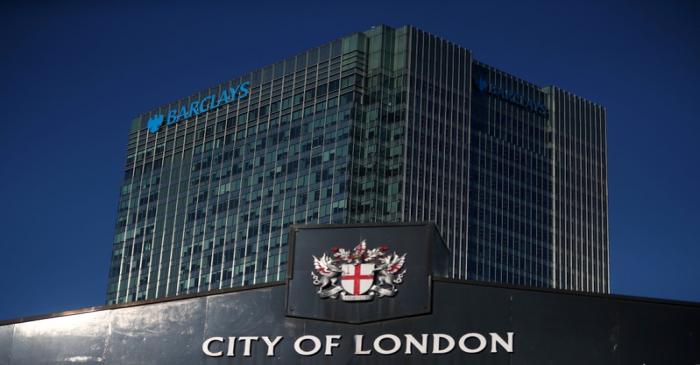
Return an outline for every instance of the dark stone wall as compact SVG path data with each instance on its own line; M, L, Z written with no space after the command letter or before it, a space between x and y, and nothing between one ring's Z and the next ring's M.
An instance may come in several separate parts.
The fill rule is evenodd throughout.
M466 282L437 279L433 283L433 313L364 324L350 324L285 317L285 288L283 284L212 295L134 306L114 307L77 314L0 325L0 364L20 365L55 364L186 364L329 363L359 363L403 364L407 363L506 364L700 364L700 304L668 302L605 295L591 295L519 288L500 287ZM404 347L395 355L354 355L353 334L365 335L365 347L370 347L373 339L381 334L414 335L440 333L449 334L457 339L470 331L484 334L514 332L514 351L490 353L490 345L479 354L467 354L457 349L442 355L404 354ZM253 342L251 357L242 357L243 345L236 343L236 357L209 358L201 350L204 339L215 336L284 336L273 357L266 357L267 346L261 341ZM309 357L299 356L293 349L293 340L304 335L326 336L332 334L342 335L340 346L334 349L332 356L324 356L323 352ZM212 345L212 350L227 349L219 343Z

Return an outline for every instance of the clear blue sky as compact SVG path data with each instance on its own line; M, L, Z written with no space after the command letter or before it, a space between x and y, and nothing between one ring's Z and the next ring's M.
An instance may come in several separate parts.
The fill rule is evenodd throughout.
M700 7L698 2L590 1L507 2L495 1L362 2L354 1L297 1L199 2L195 5L145 5L140 2L106 5L101 2L2 2L0 10L0 319L104 304L113 228L130 119L139 113L330 40L383 23L394 26L412 24L470 49L476 58L540 85L554 84L606 106L608 113L611 273L613 293L700 301L700 183L699 111L700 59Z

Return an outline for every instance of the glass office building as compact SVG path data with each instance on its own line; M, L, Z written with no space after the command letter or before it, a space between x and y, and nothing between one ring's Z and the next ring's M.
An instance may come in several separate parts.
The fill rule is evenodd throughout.
M111 304L283 280L286 272L288 229L290 224L434 221L452 251L452 271L455 278L599 292L609 292L608 260L606 129L605 108L555 87L540 87L474 60L466 49L415 28L379 26L317 47L135 117L130 131L109 276L107 302Z

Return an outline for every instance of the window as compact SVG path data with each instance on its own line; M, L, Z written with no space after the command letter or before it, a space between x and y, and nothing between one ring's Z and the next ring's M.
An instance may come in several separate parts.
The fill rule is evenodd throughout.
M330 92L337 91L338 89L339 84L339 80L335 80L328 83L328 92Z
M340 96L340 104L341 106L352 103L353 99L353 92L349 92Z
M282 100L282 109L286 109L291 107L291 97L288 97Z

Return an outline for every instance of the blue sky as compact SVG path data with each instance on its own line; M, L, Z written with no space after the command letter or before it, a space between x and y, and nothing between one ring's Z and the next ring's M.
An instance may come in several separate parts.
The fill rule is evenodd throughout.
M700 176L699 118L696 114L700 81L700 7L697 2L588 2L548 1L379 2L207 2L169 4L111 3L74 1L61 4L50 2L4 2L0 7L0 172L0 319L104 304L115 214L130 120L137 114L306 49L377 24L399 25L412 24L472 50L475 58L540 85L554 84L606 106L608 117L611 272L613 293L700 301L700 223L698 183Z

